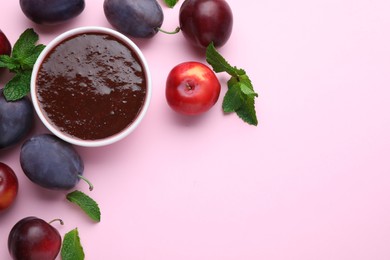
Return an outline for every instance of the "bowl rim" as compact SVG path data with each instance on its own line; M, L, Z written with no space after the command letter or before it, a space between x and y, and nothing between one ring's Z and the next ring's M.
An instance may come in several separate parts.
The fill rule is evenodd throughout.
M136 129L145 116L146 113L150 104L152 89L151 73L147 61L139 47L129 38L123 34L110 28L99 26L84 26L71 29L57 36L47 44L43 51L41 52L34 65L30 83L31 93L31 97L34 108L38 116L41 121L49 131L61 139L67 142L78 146L89 147L98 147L112 144L124 138ZM44 114L39 104L36 90L37 88L36 81L39 70L43 61L53 48L65 40L76 35L82 34L85 33L102 33L110 35L124 43L131 49L134 51L141 61L145 76L146 82L146 93L145 100L141 109L141 110L134 121L121 131L111 136L102 139L90 140L85 140L74 137L64 133L55 127Z

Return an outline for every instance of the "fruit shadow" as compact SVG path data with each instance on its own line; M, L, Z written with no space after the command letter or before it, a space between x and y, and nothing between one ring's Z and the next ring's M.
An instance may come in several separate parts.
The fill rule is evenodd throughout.
M67 200L67 194L73 191L78 189L78 187L77 186L72 189L68 190L52 190L46 189L34 184L30 184L34 186L30 189L32 194L30 195L35 197L37 201L39 201L43 202L42 205L51 205L65 207L67 211L72 211L72 214L79 214L80 217L85 217L87 221L88 220L88 216L87 215L82 213L79 207L73 203ZM0 220L2 216L0 214Z
M26 28L34 28L34 29L38 34L39 35L49 35L47 36L54 35L58 35L64 32L73 28L78 27L79 21L82 18L78 17L76 17L64 23L50 24L38 24L33 22L33 21L26 19L25 24L26 24Z
M79 154L83 160L84 164L84 171L83 176L89 180L92 184L96 183L94 178L101 178L95 175L100 173L93 170L100 167L105 167L106 165L117 161L122 155L120 151L126 150L129 153L131 153L130 149L128 145L128 140L132 136L128 136L126 139L115 143L100 147L88 147L74 146L76 150ZM85 181L80 180L80 183L77 185L82 185L87 188L87 183L82 183Z
M141 38L137 38L131 37L127 35L124 35L127 37L132 41L140 48L148 48L152 43L153 45L154 39L155 38L147 38L143 39Z
M198 60L201 62L206 63L206 48L202 48L191 43L186 39L185 38L181 32L180 33L180 37L178 37L177 41L178 41L177 45L181 46L184 50L187 53L191 53L191 55L196 59L194 60Z
M6 219L13 215L14 214L13 212L17 210L13 208L19 207L17 206L19 198L20 197L16 196L15 201L7 208L0 211L0 223L3 223L3 220L1 219Z
M12 146L0 149L0 161L6 160L5 159L5 158L13 156L14 154L18 154L20 149L20 148L17 144L13 145Z
M209 116L207 112L199 115L191 115L191 116L179 114L180 113L176 113L173 111L168 111L170 115L170 120L174 122L177 125L184 127L193 127L197 125L202 124L203 120L204 122L208 116Z
M52 190L41 187L33 183L31 183L30 191L34 194L31 194L35 197L36 197L41 201L51 202L54 201L60 201L65 199L68 192L69 191L57 190Z

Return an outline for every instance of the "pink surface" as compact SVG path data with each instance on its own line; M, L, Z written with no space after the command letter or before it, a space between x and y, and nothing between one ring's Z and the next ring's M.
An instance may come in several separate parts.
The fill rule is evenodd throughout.
M194 118L180 117L169 109L164 94L166 77L171 68L180 62L192 60L204 61L203 57L193 51L181 34L173 35L159 34L150 40L135 40L148 60L154 84L151 105L145 119L136 131L119 143L104 148L77 148L85 162L85 175L95 184L95 190L90 193L82 182L77 187L99 202L102 212L102 223L93 223L77 208L65 200L65 192L46 191L32 184L22 173L19 163L19 147L0 153L0 160L14 168L20 180L20 193L13 207L0 215L0 259L10 259L6 243L9 230L21 218L32 215L48 220L61 217L66 225L57 227L62 235L78 226L87 259L185 260L260 260L390 260L390 166L388 157L390 153L390 57L389 16L390 2L386 0L345 0L249 1L229 0L235 19L232 37L220 51L232 64L246 69L260 95L256 103L260 123L258 127L247 126L234 115L224 115L220 110L222 98L208 114ZM37 26L24 17L17 0L3 2L0 26L13 44L25 28L32 27L40 34L42 43L47 43L58 34L75 27L89 25L110 26L103 15L102 0L88 0L86 8L79 17L64 25L49 27ZM173 9L163 8L165 14L164 29L170 30L178 25L179 4ZM33 133L47 131L38 122ZM221 73L220 78L224 86L228 76Z

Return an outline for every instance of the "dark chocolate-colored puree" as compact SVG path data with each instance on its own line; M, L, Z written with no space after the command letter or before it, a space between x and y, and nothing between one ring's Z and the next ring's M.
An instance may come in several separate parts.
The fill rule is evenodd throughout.
M37 81L37 96L42 110L48 119L61 131L71 136L85 140L91 140L102 139L116 134L120 132L135 120L143 105L146 95L146 81L144 71L139 58L136 53L119 40L109 35L97 33L91 34L87 33L74 36L62 42L53 49L44 60L39 70Z

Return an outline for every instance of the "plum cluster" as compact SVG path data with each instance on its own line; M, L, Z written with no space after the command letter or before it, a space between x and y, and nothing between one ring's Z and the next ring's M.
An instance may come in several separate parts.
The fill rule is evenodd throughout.
M219 47L225 44L231 35L233 24L233 17L231 8L225 0L185 0L181 6L179 16L180 29L182 30L183 35L194 45L205 49L212 41L215 47ZM161 29L164 19L163 11L159 3L155 0L104 0L103 9L108 22L118 31L129 36L137 38L151 38L160 31L165 31ZM76 17L82 13L85 8L85 0L20 0L20 6L24 14L32 21L39 24L55 24L64 22Z

